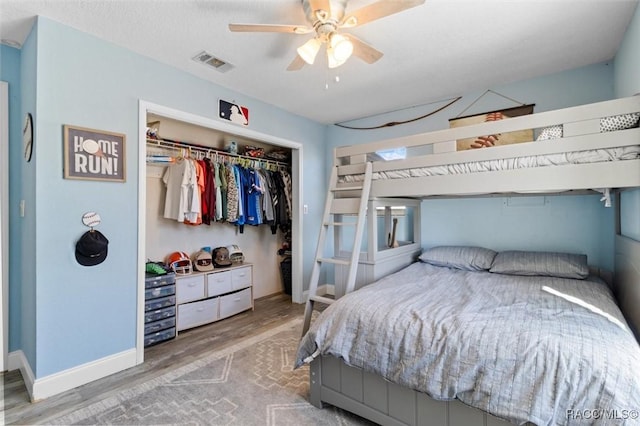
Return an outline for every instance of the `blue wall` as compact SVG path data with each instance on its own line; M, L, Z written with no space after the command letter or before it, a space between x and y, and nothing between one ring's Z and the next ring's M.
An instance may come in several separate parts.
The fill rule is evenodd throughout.
M617 98L640 94L640 6L636 6L634 16L625 34L625 37L618 50L614 63L615 77L614 75L615 93Z
M36 153L37 173L35 188L38 206L34 240L36 264L22 257L35 270L37 295L36 304L37 330L23 330L23 338L37 339L36 360L30 353L29 360L39 378L135 347L136 339L137 246L138 134L138 103L140 99L207 117L216 117L217 99L233 99L251 109L252 129L304 144L303 180L305 194L320 194L324 168L312 159L324 156L324 126L215 85L47 19L39 18L37 24L37 136ZM127 134L126 183L63 180L62 129L64 124L68 124ZM103 219L99 229L109 240L109 256L103 264L89 268L78 265L74 257L75 242L86 230L81 221L82 213L97 210ZM305 250L305 258L312 257L314 242L308 238L312 248Z
M625 35L625 37L616 56L614 64L615 75L614 80L616 97L623 97L635 95L640 95L640 6L637 6L633 19ZM621 230L622 234L640 241L640 200L640 188L632 191L625 191L621 197L622 210L621 225Z

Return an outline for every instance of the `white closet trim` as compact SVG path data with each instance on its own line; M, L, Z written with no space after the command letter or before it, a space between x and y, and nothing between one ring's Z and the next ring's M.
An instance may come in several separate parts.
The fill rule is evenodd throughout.
M8 262L8 246L9 199L8 195L9 189L9 161L8 157L9 151L9 142L8 129L9 125L8 106L8 83L2 81L0 84L0 157L1 161L0 168L2 175L0 179L1 184L0 193L1 218L0 223L0 273L1 277L0 306L2 310L0 317L0 341L2 347L0 353L0 371L5 371L7 368L8 350L8 289L9 285Z

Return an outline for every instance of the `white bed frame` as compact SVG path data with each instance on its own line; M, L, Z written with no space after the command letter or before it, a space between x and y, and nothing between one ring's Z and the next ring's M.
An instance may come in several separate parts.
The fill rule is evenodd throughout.
M403 170L408 168L554 153L578 150L606 148L640 144L640 128L604 133L599 132L599 118L640 111L640 96L631 97L464 127L433 132L401 139L337 148L335 162L341 176L363 173L365 161L378 150L402 147L419 147L450 142L458 139L563 124L564 138L544 142L526 143L484 149L426 155L396 161L377 161L373 163L373 171ZM511 424L485 412L465 405L458 401L435 401L425 394L392 383L376 375L348 366L337 358L322 356L315 359L310 366L310 402L320 408L326 403L342 408L382 425L493 426ZM491 172L373 181L371 191L372 197L411 197L415 198L468 196L497 193L554 193L569 191L580 193L595 188L610 188L615 189L640 187L640 159L576 165L556 166ZM640 242L621 235L618 220L615 250L614 290L622 311L640 342ZM619 197L616 205L619 214Z
M373 161L373 173L414 168L539 155L604 148L620 147L640 144L640 128L603 133L599 132L600 118L640 112L640 96L619 99L467 126L431 132L403 138L335 148L335 159L339 177L363 174L366 161L375 155L376 151L404 147L413 151L432 151L432 147L450 144L455 147L455 140L526 129L539 129L559 124L563 125L564 133L562 138L532 143L520 143L489 148L414 156L403 160ZM476 173L396 179L373 180L370 197L405 197L422 198L436 196L450 197L497 193L556 193L565 191L588 190L594 188L623 188L640 186L640 159L623 161L543 167Z

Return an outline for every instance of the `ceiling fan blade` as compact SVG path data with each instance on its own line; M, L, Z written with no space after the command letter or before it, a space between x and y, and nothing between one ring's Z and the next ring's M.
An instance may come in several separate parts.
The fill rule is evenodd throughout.
M345 34L346 37L352 42L353 46L353 55L359 58L370 65L380 59L384 54L370 45L366 43L354 36L350 34Z
M312 32L314 29L303 25L283 25L261 24L229 24L230 31L235 32L272 32L285 33L306 34Z
M308 1L311 12L314 12L319 10L323 10L327 13L327 17L331 16L331 9L330 0L310 0Z
M296 71L301 69L306 63L298 54L294 59L287 68L287 71Z
M403 11L423 4L426 0L380 0L376 2L361 8L351 13L346 14L343 20L341 21L340 26L344 28L351 28L357 26Z

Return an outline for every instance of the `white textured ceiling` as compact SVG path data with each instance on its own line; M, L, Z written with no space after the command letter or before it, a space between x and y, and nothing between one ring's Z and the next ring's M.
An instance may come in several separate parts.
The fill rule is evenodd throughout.
M329 71L321 54L315 64L294 72L285 70L295 55L295 49L311 36L273 33L231 33L228 23L287 24L306 24L300 0L0 0L0 38L24 42L36 15L42 15L220 85L321 123L337 123L432 102L472 91L482 91L502 84L610 60L614 57L639 0L427 0L422 6L347 30L384 53L382 59L370 65L354 57L341 67ZM192 61L192 57L203 49L232 64L234 68L224 74ZM358 9L376 0L350 0L346 11Z

